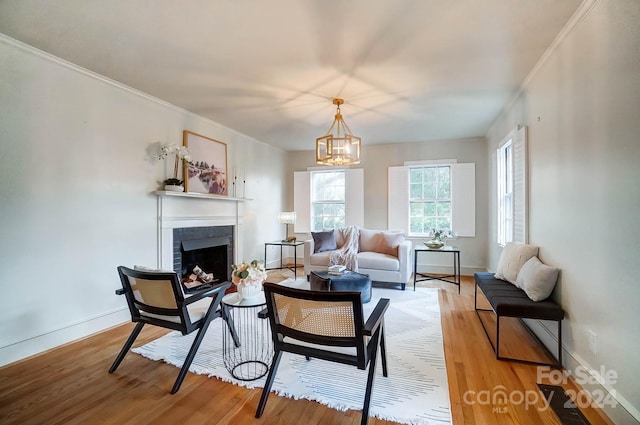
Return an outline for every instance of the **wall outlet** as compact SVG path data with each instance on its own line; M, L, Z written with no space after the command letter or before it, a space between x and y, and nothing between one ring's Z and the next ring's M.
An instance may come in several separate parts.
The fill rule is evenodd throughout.
M588 337L589 350L590 350L592 354L597 354L598 341L597 334L593 331L588 329L587 333Z

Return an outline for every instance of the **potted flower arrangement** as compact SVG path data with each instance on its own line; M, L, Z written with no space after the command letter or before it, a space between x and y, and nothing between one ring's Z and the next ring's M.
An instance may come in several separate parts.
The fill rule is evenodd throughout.
M164 160L171 154L175 154L174 167L174 174L173 178L169 178L163 181L165 190L177 191L184 192L183 180L178 179L178 173L179 163L183 161L191 162L191 154L185 146L174 144L162 145L158 157L159 160Z
M262 289L262 284L267 277L267 274L263 266L259 261L255 259L248 263L244 262L238 265L234 264L232 266L232 282L237 286L239 296L244 299L249 299L257 297Z
M454 233L449 229L438 229L432 228L429 233L429 236L433 239L424 243L429 248L435 249L442 248L445 244L446 238L454 237Z

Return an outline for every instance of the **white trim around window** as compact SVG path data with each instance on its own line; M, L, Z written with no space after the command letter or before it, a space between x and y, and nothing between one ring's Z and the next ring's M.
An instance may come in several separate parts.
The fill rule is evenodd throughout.
M411 161L402 166L388 167L388 228L401 230L409 236L409 167L423 165L427 166L446 165L451 166L452 230L460 237L475 237L475 163L457 163L453 160L441 161Z
M496 240L498 244L503 246L510 241L528 243L528 187L527 164L527 130L525 126L519 126L500 142L496 151L497 189L497 229Z
M311 184L311 174L314 172L326 171L328 167L319 167L306 171L294 172L294 208L297 218L294 228L294 233L311 233L312 229L311 194L312 189ZM364 227L364 177L363 169L359 168L344 168L345 176L345 224ZM331 171L336 171L341 170L333 167Z

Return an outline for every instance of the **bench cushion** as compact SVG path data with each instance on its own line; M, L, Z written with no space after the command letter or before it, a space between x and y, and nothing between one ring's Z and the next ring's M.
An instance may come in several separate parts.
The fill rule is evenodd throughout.
M493 273L482 272L474 275L476 283L480 288L491 305L495 313L499 316L503 316L547 320L561 320L564 316L564 312L560 305L549 299L542 301L532 301L525 292L505 280L497 279Z

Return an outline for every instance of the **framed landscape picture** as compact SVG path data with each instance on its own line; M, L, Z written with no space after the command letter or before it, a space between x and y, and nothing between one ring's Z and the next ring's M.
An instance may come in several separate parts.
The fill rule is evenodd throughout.
M191 156L191 162L185 170L185 191L191 192L220 195L228 195L227 162L227 144L186 130L183 133L183 145L188 148Z

